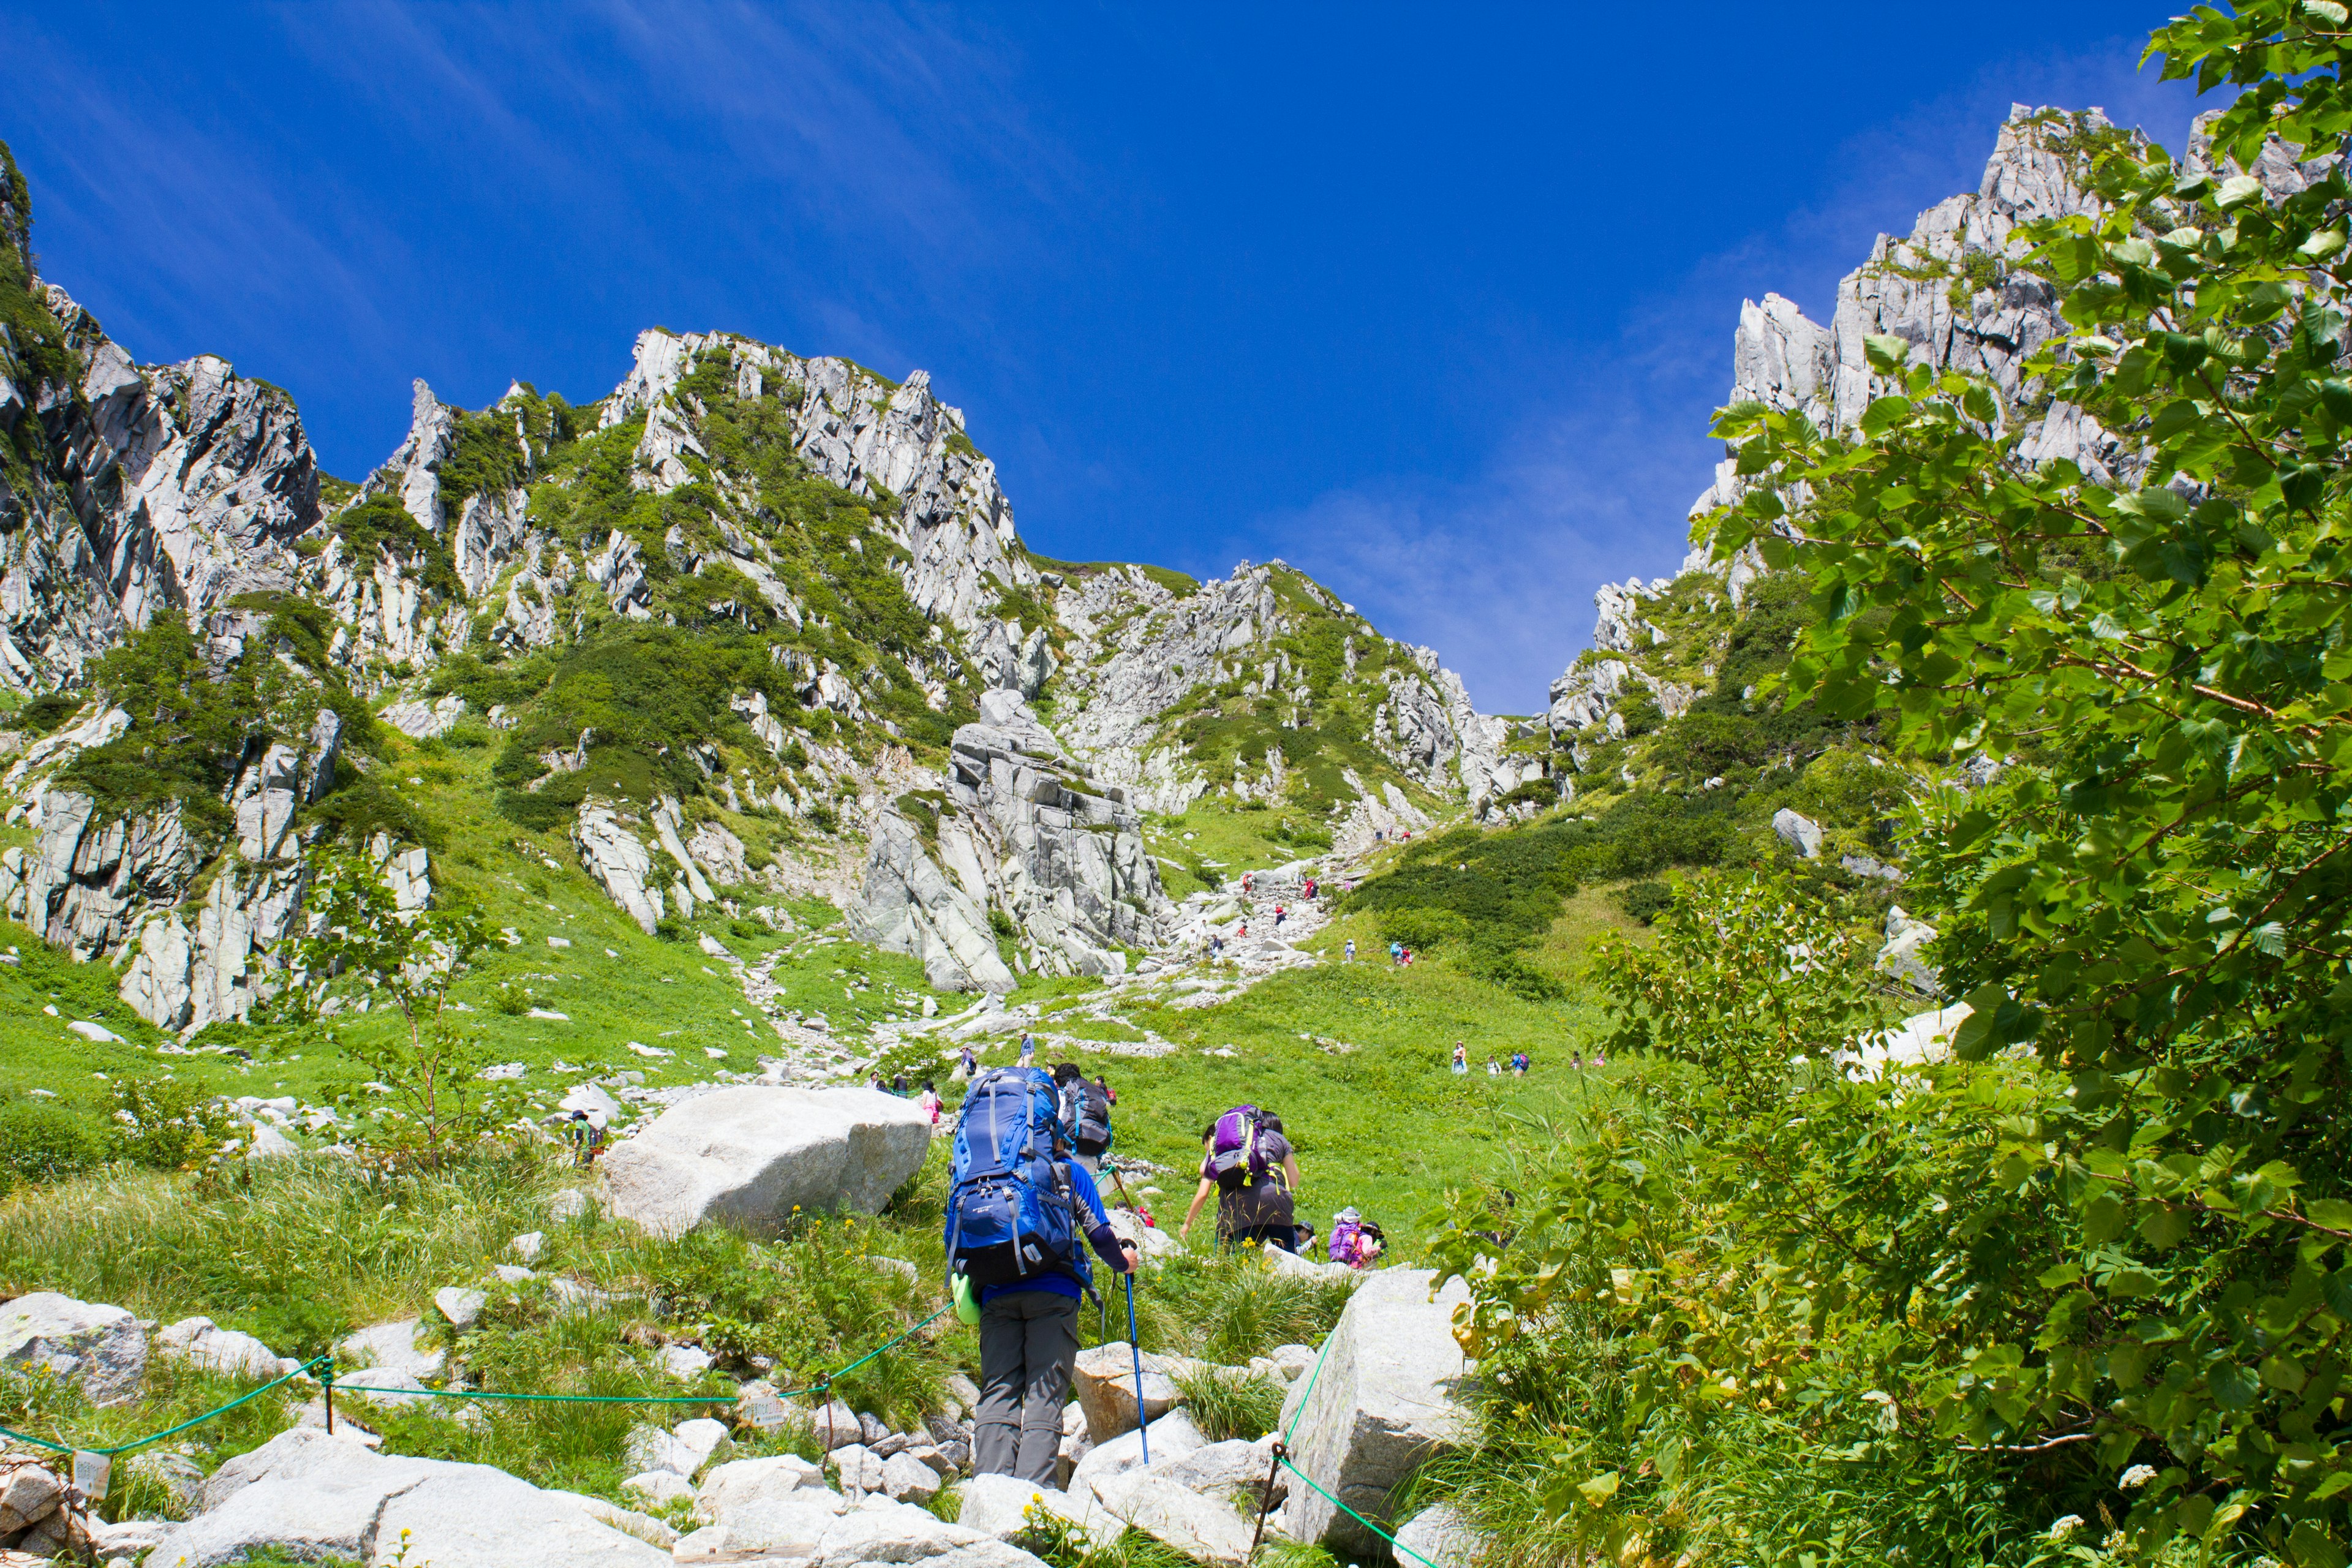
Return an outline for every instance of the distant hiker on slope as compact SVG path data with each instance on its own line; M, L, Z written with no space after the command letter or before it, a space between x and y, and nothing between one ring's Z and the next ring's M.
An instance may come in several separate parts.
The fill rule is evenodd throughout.
M1077 1310L1091 1272L1081 1237L1114 1273L1130 1273L1139 1255L1113 1233L1092 1176L1071 1158L1053 1080L1040 1070L1014 1068L984 1073L964 1102L954 1141L944 1241L960 1318L979 1324L982 1376L973 1438L974 1474L1008 1474L1036 1487L1054 1484L1061 1426L1078 1345Z
M1102 1159L1114 1139L1109 1118L1110 1101L1107 1089L1085 1080L1076 1064L1065 1062L1055 1068L1054 1076L1061 1100L1063 1120L1070 1136L1076 1161L1091 1174L1100 1174Z
M1034 1063L1035 1043L1033 1034L1025 1029L1020 1038L1018 1066L1024 1068L1033 1068Z
M1353 938L1349 938L1344 944L1345 962L1352 963L1356 952L1356 945Z
M1251 1242L1290 1249L1296 1245L1295 1194L1301 1182L1294 1149L1283 1132L1279 1118L1248 1104L1228 1110L1205 1131L1199 1186L1179 1234L1184 1236L1212 1193L1218 1194L1217 1236L1228 1248Z
M971 1045L967 1042L961 1049L956 1074L956 1080L969 1083L978 1073L978 1061Z
M1451 1071L1457 1076L1466 1075L1468 1070L1465 1042L1457 1040L1452 1051Z

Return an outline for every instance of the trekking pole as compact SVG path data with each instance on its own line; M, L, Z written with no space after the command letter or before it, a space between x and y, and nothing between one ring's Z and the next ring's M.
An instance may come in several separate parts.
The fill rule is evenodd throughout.
M1148 1432L1145 1413L1139 1344L1137 1333L1133 1272L1126 1274L1127 1300L1129 1323L1130 1343L1138 1404L1139 1434L1143 1466L1150 1465Z

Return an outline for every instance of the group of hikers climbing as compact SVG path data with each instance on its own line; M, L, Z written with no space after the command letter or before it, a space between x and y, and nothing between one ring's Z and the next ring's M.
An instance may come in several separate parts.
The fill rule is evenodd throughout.
M972 1443L975 1474L1006 1474L1042 1487L1054 1484L1063 1417L1079 1345L1078 1304L1095 1291L1094 1258L1126 1282L1130 1342L1135 1339L1133 1283L1139 1250L1115 1229L1096 1182L1114 1141L1109 1086L1065 1061L1049 1072L1031 1065L1034 1050L1017 1066L979 1069L963 1101L955 1130L944 1232L950 1289L960 1319L980 1329L982 1376ZM1218 1194L1217 1236L1228 1248L1256 1245L1298 1254L1313 1245L1313 1227L1296 1221L1298 1160L1277 1115L1246 1103L1221 1114L1203 1132L1200 1185L1179 1234L1187 1234L1211 1194ZM1385 1247L1380 1229L1351 1206L1335 1215L1328 1255L1356 1268L1369 1267Z

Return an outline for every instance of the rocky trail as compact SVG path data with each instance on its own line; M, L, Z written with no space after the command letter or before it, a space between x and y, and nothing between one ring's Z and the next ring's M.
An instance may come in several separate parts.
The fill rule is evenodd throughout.
M598 1195L566 1188L545 1205L543 1224L433 1292L428 1311L358 1329L337 1344L338 1416L331 1435L311 1372L253 1337L192 1317L159 1331L123 1308L47 1292L17 1298L0 1315L0 1365L44 1369L104 1406L137 1405L165 1361L247 1380L295 1379L290 1426L206 1473L184 1445L122 1457L117 1475L142 1478L152 1503L107 1523L65 1486L57 1455L15 1441L0 1445L0 1548L152 1568L213 1568L270 1553L454 1568L531 1568L554 1563L935 1564L939 1568L1032 1568L1042 1561L1024 1545L1048 1517L1099 1549L1135 1529L1201 1564L1245 1563L1257 1521L1244 1500L1264 1486L1283 1438L1293 1471L1276 1476L1266 1533L1361 1554L1376 1542L1297 1474L1377 1518L1409 1469L1466 1436L1465 1363L1449 1328L1465 1287L1402 1268L1357 1276L1342 1266L1270 1255L1262 1266L1308 1281L1358 1286L1324 1343L1285 1343L1231 1365L1172 1353L1135 1356L1120 1342L1080 1352L1051 1485L971 1474L978 1388L961 1373L946 1377L921 1418L896 1426L824 1393L780 1394L783 1374L734 1356L625 1280L575 1278L562 1235L590 1203L663 1236L716 1221L771 1230L795 1204L874 1212L923 1160L929 1131L912 1106L864 1091L742 1086L672 1109L607 1158ZM486 1384L469 1333L520 1300L543 1300L560 1320L615 1313L660 1321L656 1365L680 1388L719 1389L712 1414L652 1414L625 1433L625 1479L604 1498L541 1487L497 1467L386 1453L396 1411L401 1447L417 1442L416 1420L478 1426L486 1418L463 1395ZM1222 1405L1194 1411L1210 1388L1253 1389L1279 1420L1265 1436L1221 1436ZM1402 1537L1451 1568L1464 1542L1449 1514L1408 1521ZM1179 1246L1123 1209L1113 1222L1145 1255L1146 1283ZM954 1490L954 1523L933 1505ZM877 1255L877 1269L914 1267Z

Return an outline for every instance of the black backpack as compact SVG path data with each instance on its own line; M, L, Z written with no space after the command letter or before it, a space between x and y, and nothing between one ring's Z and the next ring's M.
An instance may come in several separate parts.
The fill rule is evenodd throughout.
M1070 1119L1074 1124L1076 1147L1091 1154L1108 1150L1113 1140L1108 1097L1100 1086L1081 1078L1070 1089Z

